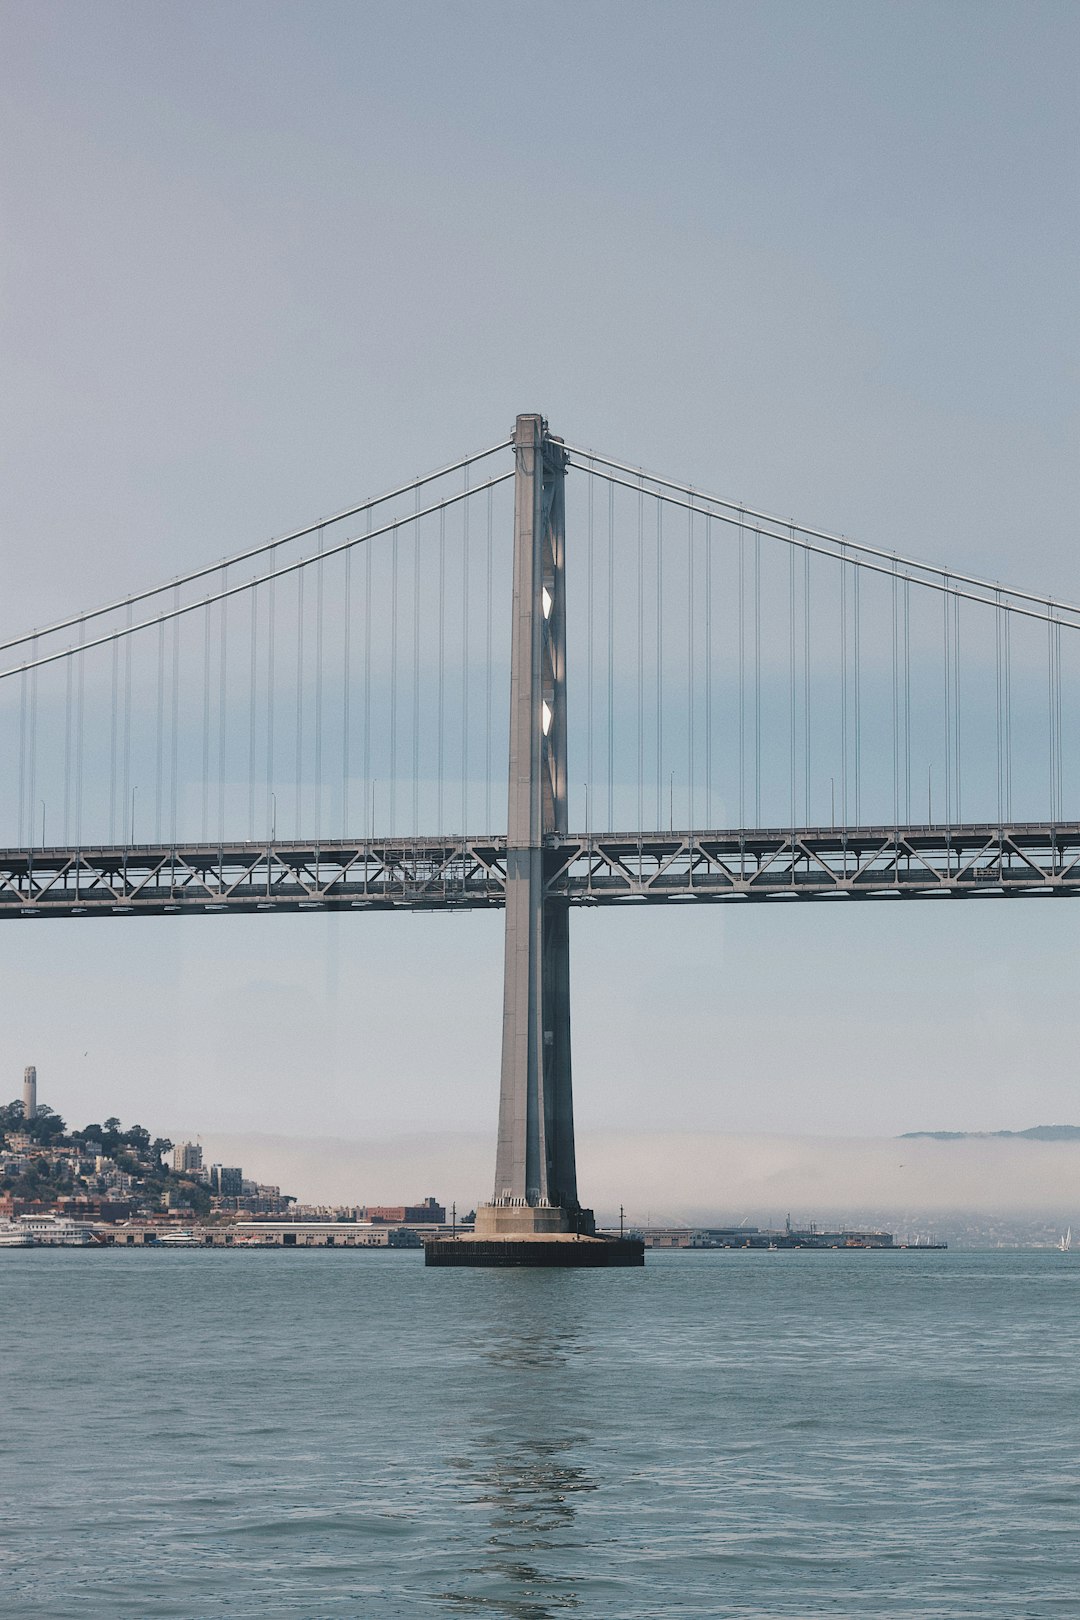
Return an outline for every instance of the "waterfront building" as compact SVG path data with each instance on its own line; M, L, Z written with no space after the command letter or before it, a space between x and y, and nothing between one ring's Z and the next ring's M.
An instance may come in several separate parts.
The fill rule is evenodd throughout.
M37 1117L37 1085L36 1066L30 1065L24 1069L23 1094L23 1116L25 1121L31 1121Z
M446 1221L446 1209L430 1196L421 1204L410 1206L370 1206L359 1211L359 1217L376 1224L399 1225L443 1225Z

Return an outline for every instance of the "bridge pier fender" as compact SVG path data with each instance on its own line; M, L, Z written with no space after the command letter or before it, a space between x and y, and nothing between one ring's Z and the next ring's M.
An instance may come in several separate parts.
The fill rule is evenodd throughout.
M597 1238L592 1212L581 1208L577 1190L570 1052L569 902L547 896L553 844L567 836L565 537L564 488L566 453L539 414L518 416L514 433L515 493L503 1021L498 1142L493 1200L477 1211L475 1238L432 1242L426 1249L428 1264L495 1265L640 1264L632 1242Z

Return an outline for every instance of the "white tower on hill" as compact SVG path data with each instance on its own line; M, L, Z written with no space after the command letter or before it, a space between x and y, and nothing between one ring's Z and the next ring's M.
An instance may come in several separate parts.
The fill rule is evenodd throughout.
M23 1087L23 1115L25 1122L35 1119L37 1115L37 1085L36 1066L30 1065L25 1068Z

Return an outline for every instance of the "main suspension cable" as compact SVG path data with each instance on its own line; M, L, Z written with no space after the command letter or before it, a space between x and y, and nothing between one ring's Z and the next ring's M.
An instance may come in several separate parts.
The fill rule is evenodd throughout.
M111 602L0 642L0 652L114 612L173 590L215 573L223 568L231 568L357 515L369 514L377 507L472 466L508 448L514 440L506 439L485 450L477 452L397 488L226 558L206 565L153 587L124 596Z
M516 475L511 471L472 488L463 490L411 516L397 519L381 527L350 538L324 550L322 554L299 559L282 567L207 596L174 607L170 610L135 623L126 624L84 643L14 665L0 671L0 680L71 657L138 633L146 629L198 611L215 603L301 571L382 535L396 532L406 525L512 479ZM73 619L71 624L79 624L83 620ZM20 642L33 639L29 637L19 638Z

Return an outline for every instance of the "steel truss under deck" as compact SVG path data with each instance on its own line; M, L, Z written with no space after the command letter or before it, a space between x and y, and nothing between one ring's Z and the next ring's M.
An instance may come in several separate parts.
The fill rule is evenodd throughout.
M915 899L1080 895L1080 823L989 826L723 831L545 837L544 862L548 895L578 906L800 899ZM23 849L0 851L0 917L202 914L319 910L445 910L501 907L505 901L506 843L504 838L383 838L362 842L298 843Z

